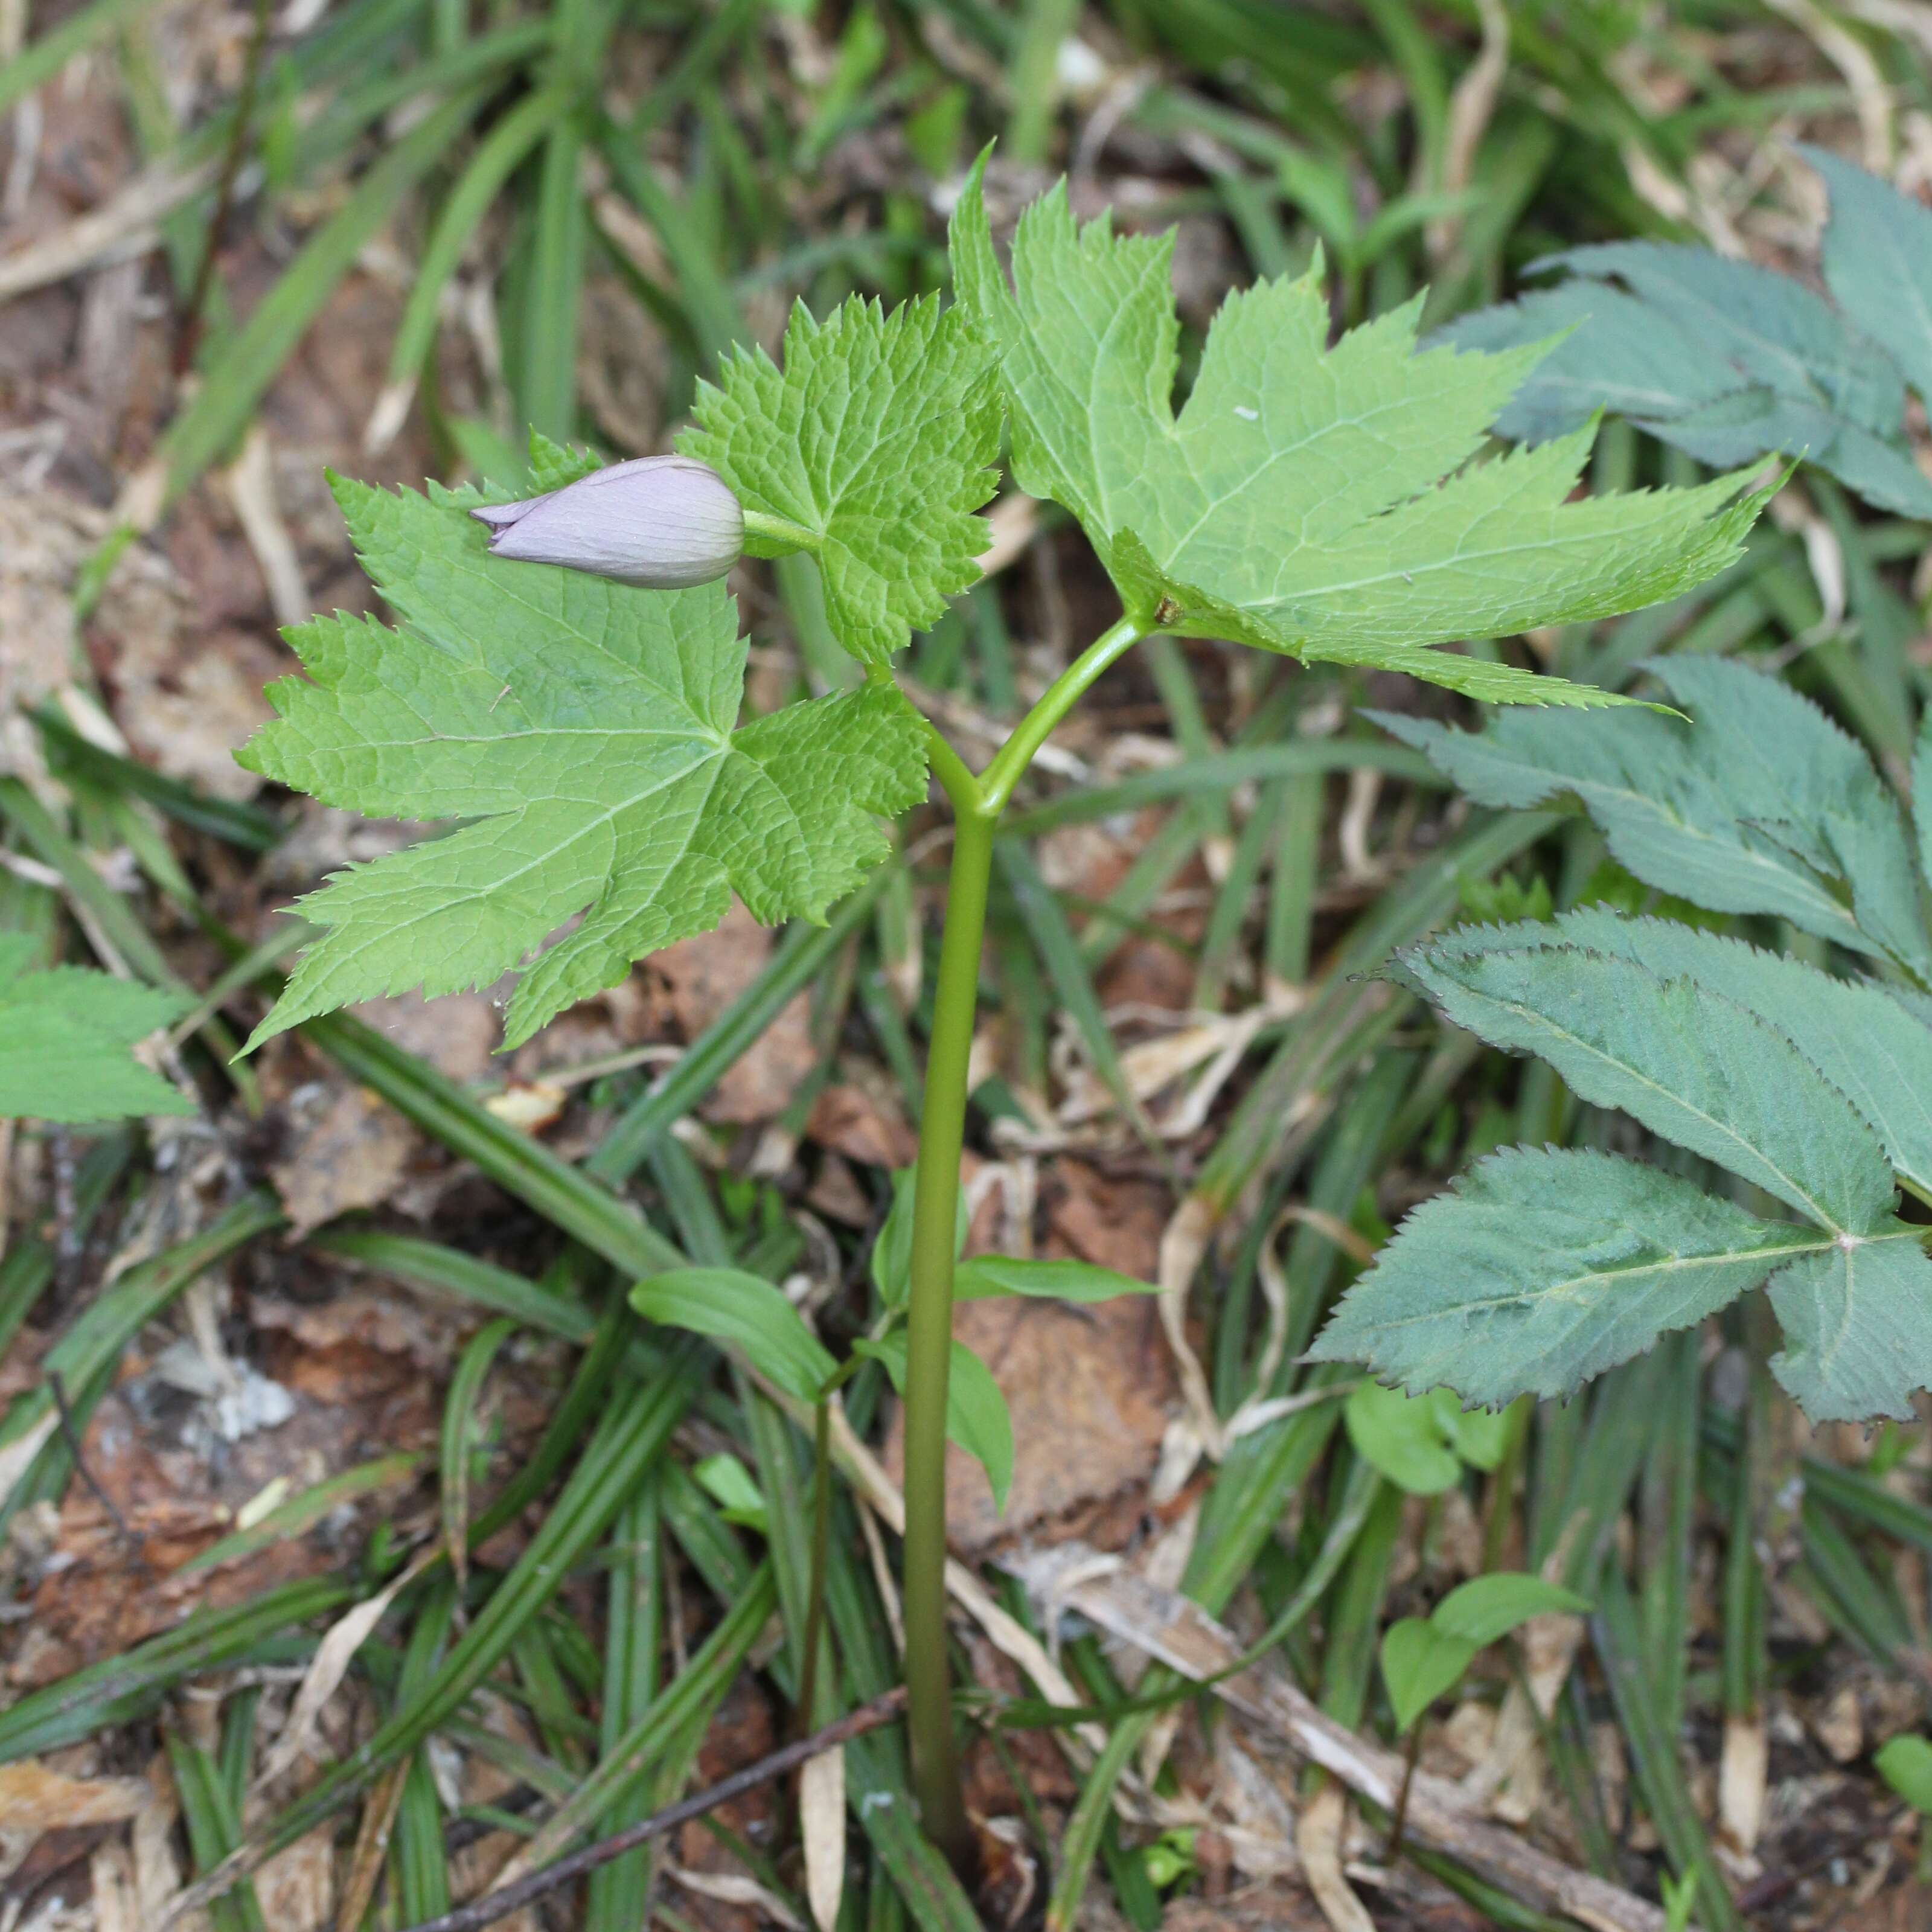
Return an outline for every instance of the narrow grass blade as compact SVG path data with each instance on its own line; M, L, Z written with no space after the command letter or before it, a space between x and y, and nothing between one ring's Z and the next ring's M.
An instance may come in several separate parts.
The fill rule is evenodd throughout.
M347 1578L323 1576L279 1587L232 1609L194 1612L182 1624L131 1649L28 1694L0 1714L0 1762L11 1762L58 1750L100 1731L134 1721L154 1711L166 1694L185 1678L234 1665L268 1641L342 1608L356 1597L356 1587ZM284 1652L278 1660L285 1662L304 1654L300 1647Z
M446 101L394 143L358 184L346 203L308 241L212 368L194 399L167 429L153 458L165 472L164 502L178 499L244 428L261 397L362 250L380 231L406 195L444 157L483 98L473 87Z
M1598 1613L1592 1622L1593 1634L1631 1759L1634 1783L1673 1868L1680 1876L1694 1870L1699 1876L1698 1919L1706 1932L1744 1932L1744 1924L1706 1838L1678 1762L1676 1739L1664 1731L1651 1688L1651 1670L1644 1652L1642 1623L1618 1565L1604 1565L1597 1587Z
M277 1821L266 1837L270 1852L292 1843L329 1816L383 1768L406 1755L458 1710L472 1691L506 1658L520 1631L552 1597L614 1520L623 1501L662 1452L690 1397L700 1354L696 1346L680 1345L668 1352L657 1379L607 1410L603 1426L586 1447L574 1472L518 1562L454 1645L423 1696L386 1721L352 1758L334 1767Z
M640 1166L653 1138L698 1105L797 992L814 983L870 914L883 877L878 872L836 909L823 928L794 922L759 976L694 1042L666 1076L622 1115L585 1166L584 1172L595 1179L614 1184Z
M682 1263L683 1256L630 1208L529 1136L497 1120L468 1094L423 1061L353 1018L334 1014L304 1023L302 1032L352 1076L371 1088L436 1141L467 1160L537 1212L627 1274L638 1277ZM628 1171L614 1162L602 1171L616 1180Z
M250 1556L274 1544L304 1534L336 1510L362 1498L410 1484L423 1466L424 1456L417 1452L402 1451L368 1461L316 1484L278 1506L247 1528L234 1532L179 1566L172 1574L184 1577L208 1571Z
M529 1327L579 1343L587 1342L596 1328L596 1316L581 1303L548 1290L520 1275L439 1243L372 1228L335 1226L310 1236L307 1246L435 1294L487 1308Z

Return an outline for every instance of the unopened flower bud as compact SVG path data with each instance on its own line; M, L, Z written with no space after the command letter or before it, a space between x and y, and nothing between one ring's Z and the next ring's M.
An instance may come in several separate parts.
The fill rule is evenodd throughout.
M521 501L475 508L470 514L490 527L489 550L496 557L560 566L649 588L676 589L706 583L727 573L742 554L745 533L742 507L723 479L708 466L688 458L667 455L632 460L608 467L554 491Z

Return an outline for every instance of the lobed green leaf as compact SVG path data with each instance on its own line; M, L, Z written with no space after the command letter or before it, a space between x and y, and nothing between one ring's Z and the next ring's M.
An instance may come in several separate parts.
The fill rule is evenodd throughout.
M1589 447L1587 433L1506 459L1472 465L1490 424L1544 351L1536 344L1490 356L1415 347L1419 300L1327 344L1329 311L1318 272L1232 295L1214 320L1193 388L1177 413L1178 322L1169 282L1172 238L1114 236L1106 218L1078 225L1060 185L1025 212L1013 239L1010 287L995 256L981 191L983 158L956 207L951 232L956 287L975 326L997 352L1012 413L1014 469L1022 487L1074 511L1137 620L1184 634L1224 638L1313 659L1392 668L1504 700L1602 704L1618 696L1428 650L1429 646L1610 614L1678 594L1728 565L1761 502L1732 476L1697 489L1570 501Z
M32 970L40 943L29 934L0 934L0 1118L26 1117L75 1124L130 1116L193 1113L194 1100L132 1057L130 1048L181 1014L188 1003L182 995L74 966Z
M374 815L468 820L461 829L333 878L301 904L326 935L304 953L283 997L249 1044L332 1008L383 993L480 987L523 968L506 1018L506 1045L514 1047L562 1008L620 980L634 958L718 922L734 891L762 920L816 920L890 848L868 814L902 811L925 794L925 748L919 721L894 688L878 686L787 708L736 729L746 660L733 601L718 584L670 593L636 590L577 572L490 558L482 528L462 512L475 493L390 494L338 478L335 490L371 579L407 622L402 631L343 616L296 628L289 634L309 674L269 688L278 716L239 756L248 767L333 804Z
M824 580L827 615L840 643L863 662L880 664L944 614L945 596L967 590L980 576L976 560L988 545L986 525L972 514L994 494L1000 430L998 398L987 350L957 312L941 312L937 297L904 303L888 314L854 296L821 323L797 305L787 329L782 370L759 347L741 348L723 362L717 383L701 382L694 410L697 426L680 437L679 448L722 474L748 511L784 519L807 534Z

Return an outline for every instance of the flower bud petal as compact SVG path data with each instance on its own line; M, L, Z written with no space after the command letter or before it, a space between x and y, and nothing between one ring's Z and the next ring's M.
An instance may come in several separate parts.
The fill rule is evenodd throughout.
M672 589L702 584L725 574L742 553L744 530L742 507L721 477L709 466L689 458L669 455L637 459L610 466L554 491L512 504L479 507L470 514L490 526L489 550L495 556L576 568L643 587Z

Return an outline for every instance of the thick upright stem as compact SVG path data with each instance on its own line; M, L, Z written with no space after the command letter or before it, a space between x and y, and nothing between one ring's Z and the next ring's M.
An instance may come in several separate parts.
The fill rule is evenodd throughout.
M908 1316L904 1473L906 1516L904 1557L904 1607L912 1779L925 1830L958 1867L970 1862L973 1841L964 1806L952 1724L946 1641L946 1450L957 1197L979 971L992 855L994 821L976 811L960 811L957 817L927 1070L916 1183Z
M938 733L928 730L934 770L955 809L954 842L928 1061L916 1183L907 1331L904 1473L906 1513L903 1582L911 1778L925 1831L962 1872L972 1865L974 1841L965 1811L953 1730L946 1640L946 1448L958 1191L978 981L996 825L1016 783L1058 721L1091 683L1142 634L1132 620L1124 618L1090 645L1033 707L980 778L976 778Z

